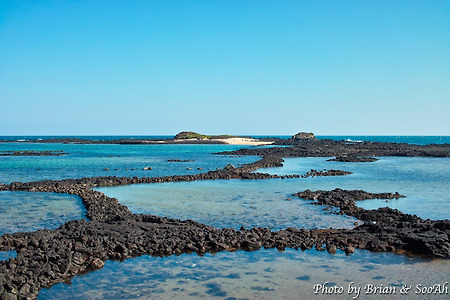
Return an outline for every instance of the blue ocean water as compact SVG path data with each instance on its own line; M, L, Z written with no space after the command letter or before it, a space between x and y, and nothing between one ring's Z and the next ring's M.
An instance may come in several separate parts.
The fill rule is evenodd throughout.
M173 136L163 135L144 136L134 135L109 136L88 136L90 135L84 136L50 136L44 135L46 136L0 136L0 140L9 141L19 141L23 142L32 141L47 140L51 139L70 138L90 140L99 141L108 141L120 139L164 139L173 138Z
M346 256L340 251L335 255L313 250L302 252L288 249L285 253L272 250L207 254L201 257L187 254L162 258L145 256L120 262L108 261L102 270L72 279L72 285L58 284L40 293L39 299L119 299L123 298L152 299L184 298L189 299L207 298L290 299L330 299L330 295L313 295L312 290L313 284L327 282L331 285L346 286L352 281L360 287L370 283L399 287L403 284L440 284L449 280L450 264L448 260L433 260L386 253L381 254L357 250L353 256ZM382 157L379 161L372 163L355 163L327 162L325 158L299 158L285 159L284 167L257 170L277 174L302 174L312 169L340 169L355 172L347 176L260 180L224 180L113 187L99 189L107 194L116 197L133 211L149 213L184 219L194 219L217 227L264 226L275 230L287 226L312 228L339 227L351 227L354 219L333 215L319 206L310 205L309 201L289 196L305 189L331 189L336 188L361 189L373 192L398 192L408 197L387 202L374 200L359 202L360 207L371 208L387 205L425 218L440 219L450 217L449 183L450 167L449 158ZM70 154L65 156L43 157L0 157L0 182L25 181L48 179L77 178L89 176L157 176L203 172L223 167L229 163L236 165L255 161L259 157L235 157L215 155L210 153L241 148L244 146L218 145L101 145L0 143L0 151L21 150L62 150ZM43 228L55 228L67 220L83 218L84 212L76 197L64 195L57 201L52 200L52 194L5 192L0 194L0 222L3 232L28 231ZM422 144L449 142L448 137L345 137L329 137L356 141L365 139ZM423 297L411 293L407 295L390 295L389 299L441 299L442 295ZM49 218L50 224L38 218L58 206L62 209ZM0 259L14 258L14 252L0 253ZM195 160L175 163L167 159ZM22 223L15 225L13 218L22 218ZM152 171L143 171L146 166L152 167ZM350 298L347 293L342 299Z

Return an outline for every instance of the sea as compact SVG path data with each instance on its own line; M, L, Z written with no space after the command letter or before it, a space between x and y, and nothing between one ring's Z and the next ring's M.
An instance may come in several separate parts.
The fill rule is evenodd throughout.
M348 256L340 250L334 256L325 251L287 249L281 252L275 249L262 249L257 251L222 252L200 256L192 254L164 257L141 256L123 261L108 261L102 269L41 290L38 299L278 299L448 299L448 293L433 293L426 287L447 286L450 278L450 260L359 250ZM448 219L450 215L450 158L402 157L380 157L379 161L368 163L331 162L324 158L286 158L283 167L260 169L256 171L274 174L303 174L312 169L339 169L354 172L346 176L257 180L212 180L188 182L133 185L97 188L102 192L117 199L136 213L146 213L180 219L190 219L220 228L263 227L278 230L288 227L303 228L353 228L357 220L352 217L336 215L291 194L308 189L360 189L372 192L399 192L407 197L394 200L367 200L358 202L359 206L368 209L386 206L433 220ZM256 161L260 157L218 155L214 153L253 146L225 145L130 145L94 144L31 143L32 140L54 138L46 136L9 136L0 138L9 142L0 143L0 151L48 150L68 153L62 156L0 156L0 182L4 183L99 176L160 176L180 174L194 174L222 168L230 163L236 166ZM73 195L49 193L11 192L0 192L0 234L31 231L45 228L54 229L71 220L86 218L85 211L80 199ZM408 143L415 144L450 143L450 136L317 136L336 140ZM160 136L128 136L70 137L106 140L121 138L163 138ZM0 260L15 259L15 251L0 252ZM183 160L179 162L168 161L174 159Z

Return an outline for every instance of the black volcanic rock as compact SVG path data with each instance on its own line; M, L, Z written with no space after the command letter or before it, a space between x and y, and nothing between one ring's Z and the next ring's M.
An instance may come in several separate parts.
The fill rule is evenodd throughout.
M282 157L346 157L351 156L362 157L397 156L420 157L450 157L450 144L412 145L414 144L396 143L366 142L358 143L348 143L344 141L340 141L324 139L310 140L306 139L302 140L284 139L286 140L279 139L274 143L278 145L290 145L290 147L254 148L248 148L231 151L227 151L218 153L224 155L260 155L258 156L270 155Z
M339 156L333 159L329 159L326 161L330 161L347 162L373 162L378 161L378 159L374 157L369 157L351 156Z
M34 151L28 150L24 150L26 151L0 151L0 156L58 156L67 155L67 153L66 153L61 150L57 151L53 151L47 150L42 151L32 150Z

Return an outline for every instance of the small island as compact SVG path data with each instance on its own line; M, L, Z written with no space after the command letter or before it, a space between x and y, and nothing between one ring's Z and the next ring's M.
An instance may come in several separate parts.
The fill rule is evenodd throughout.
M251 137L247 137L228 135L206 135L197 133L195 132L190 131L186 132L181 132L176 135L173 139L164 141L171 143L190 143L188 142L197 143L203 143L201 142L216 144L222 144L245 145L255 145L255 146L272 144L276 141L269 141L257 139Z

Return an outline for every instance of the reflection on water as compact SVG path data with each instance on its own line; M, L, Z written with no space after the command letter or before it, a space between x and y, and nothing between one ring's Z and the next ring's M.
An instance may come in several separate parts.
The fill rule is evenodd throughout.
M212 226L220 228L233 228L238 229L242 226L247 228L256 227L266 227L276 231L287 227L302 228L352 228L357 219L351 217L332 214L323 207L311 205L309 201L302 200L291 196L299 187L294 188L289 185L283 185L280 179L259 181L239 180L216 180L154 184L146 184L112 187L97 189L109 196L117 198L123 204L129 207L132 212L139 213L152 214L181 219L191 219ZM299 181L291 180L291 184L298 185Z
M47 290L42 290L38 299L196 299L202 298L235 299L350 299L354 296L347 293L349 284L353 281L353 286L363 288L368 285L395 287L398 293L392 295L377 295L381 299L424 299L414 294L415 288L406 295L400 295L399 290L403 284L414 286L418 284L428 286L449 281L450 262L446 260L430 260L385 253L371 253L367 251L356 251L352 256L346 256L341 250L334 255L313 250L303 252L289 249L283 252L272 249L252 252L221 252L214 255L208 254L201 257L194 254L187 254L162 258L145 256L120 262L108 261L103 269L83 276L73 278L71 285L58 284ZM330 286L344 287L345 293L341 295L332 295L314 294L313 285L326 283ZM362 290L359 299L374 299L373 295L366 295ZM427 299L444 299L446 295L433 295Z
M52 193L28 192L18 192L0 191L0 235L7 233L33 231L46 228L49 229L54 229L71 220L80 219L85 216L85 209L79 197L73 195Z

